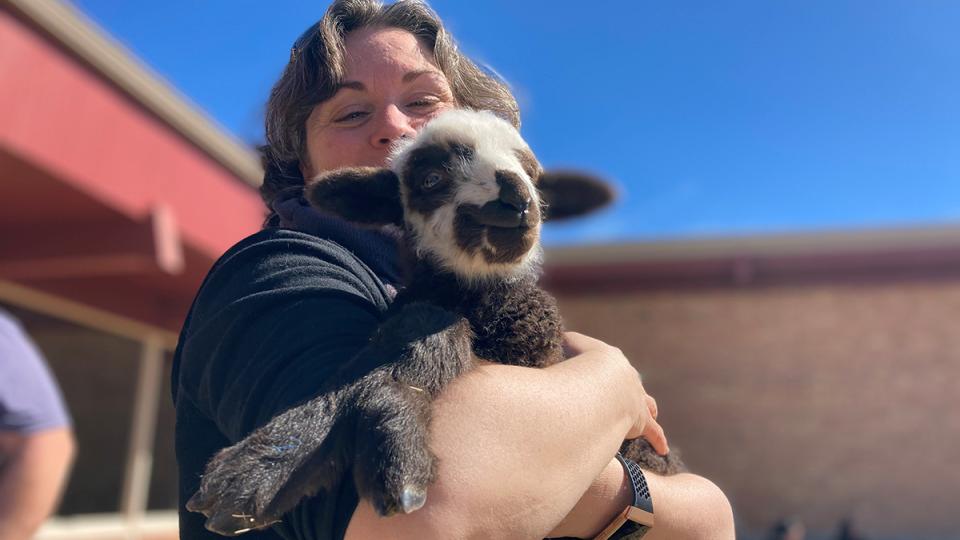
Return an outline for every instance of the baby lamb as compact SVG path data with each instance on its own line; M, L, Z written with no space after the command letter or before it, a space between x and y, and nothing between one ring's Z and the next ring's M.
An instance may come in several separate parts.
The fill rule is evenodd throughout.
M344 367L325 393L278 416L235 445L219 452L208 465L199 490L186 507L207 515L207 529L230 536L274 523L304 497L325 488L343 471L351 470L359 495L369 500L381 515L415 511L425 504L427 488L435 475L435 461L427 445L431 402L450 381L473 366L475 358L519 366L544 367L563 360L561 320L554 299L537 286L542 258L539 236L543 221L582 215L606 204L613 198L606 184L581 174L545 172L514 127L489 112L461 111L446 112L428 124L414 140L404 142L392 155L390 168L358 168L335 170L310 182L305 193L313 206L357 224L402 226L411 261L410 276L369 344ZM624 442L624 455L659 473L670 474L684 469L676 455L658 456L644 440Z

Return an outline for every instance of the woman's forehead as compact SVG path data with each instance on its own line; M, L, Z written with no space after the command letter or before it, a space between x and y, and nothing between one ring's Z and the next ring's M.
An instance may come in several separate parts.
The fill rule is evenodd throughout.
M404 30L395 28L366 28L357 30L348 35L345 40L345 80L383 76L389 73L402 75L411 71L420 71L433 70L441 74L429 48L412 34Z

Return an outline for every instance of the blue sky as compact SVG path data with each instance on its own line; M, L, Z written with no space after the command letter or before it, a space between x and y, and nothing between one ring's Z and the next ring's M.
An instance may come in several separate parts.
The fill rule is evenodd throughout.
M496 70L513 85L523 111L523 133L546 166L572 166L593 170L615 181L623 195L616 206L591 219L552 228L545 236L548 244L831 229L960 223L960 3L952 0L787 0L545 2L512 0L436 0L431 2L467 53ZM241 141L256 143L262 139L261 117L267 92L288 58L290 43L327 8L323 1L181 0L134 2L111 0L74 0L74 4Z

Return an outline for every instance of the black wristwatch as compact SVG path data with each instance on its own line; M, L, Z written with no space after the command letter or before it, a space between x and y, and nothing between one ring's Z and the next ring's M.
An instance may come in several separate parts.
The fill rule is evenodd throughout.
M653 505L649 490L643 473L638 464L618 453L616 456L629 475L634 494L633 504L627 507L619 514L611 522L594 540L633 540L641 538L653 527L654 523Z

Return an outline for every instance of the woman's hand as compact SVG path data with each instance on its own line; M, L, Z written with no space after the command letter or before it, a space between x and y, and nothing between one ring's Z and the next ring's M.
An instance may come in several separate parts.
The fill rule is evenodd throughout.
M635 379L636 385L634 392L636 399L633 405L636 411L635 422L624 438L631 439L642 437L648 440L657 452L664 455L670 452L664 431L657 421L658 411L656 400L645 391L639 374L620 349L609 345L601 341L576 332L565 332L564 337L564 348L568 357L584 354L592 354L601 355L608 361L618 362L623 365L624 377L631 381Z

